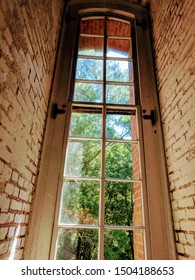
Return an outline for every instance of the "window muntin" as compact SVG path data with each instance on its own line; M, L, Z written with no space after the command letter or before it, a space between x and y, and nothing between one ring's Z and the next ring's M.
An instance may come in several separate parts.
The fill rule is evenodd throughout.
M131 26L129 22L122 20L106 17L81 19L76 68L73 100L71 105L72 109L65 164L60 212L56 250L56 259L134 259L133 244L133 235L137 232L144 234L144 228L142 216L142 199L137 202L136 193L141 193L142 185L140 166L138 125L137 117L138 109L135 100L132 48L131 43ZM124 248L128 245L125 254L114 254L114 238L120 245L122 238ZM92 249L90 255L83 251L84 246ZM113 33L112 28L115 22L118 29ZM126 211L125 215L119 212L120 206ZM106 250L109 243L111 247L111 251ZM94 194L95 199L89 204ZM133 219L137 215L140 219ZM124 249L118 247L119 251ZM113 193L117 194L112 197Z

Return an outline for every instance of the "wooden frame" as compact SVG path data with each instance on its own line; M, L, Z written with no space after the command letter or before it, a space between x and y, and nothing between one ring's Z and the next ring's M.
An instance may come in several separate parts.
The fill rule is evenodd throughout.
M170 205L169 199L168 186L160 119L152 59L149 30L139 24L148 21L146 11L143 7L123 1L115 1L114 5L111 1L103 2L88 1L87 4L83 1L69 1L66 12L68 16L64 17L64 25L62 35L62 39L59 53L52 94L51 103L56 102L61 105L66 103L66 114L56 118L56 120L48 119L43 153L35 201L29 229L29 233L25 248L25 259L46 259L53 258L54 254L54 241L51 246L52 235L56 236L56 227L57 217L55 217L56 209L58 210L61 193L58 189L62 184L63 164L63 157L66 151L67 139L67 134L69 123L69 118L71 110L71 104L68 98L68 94L63 94L69 92L72 86L72 82L70 74L75 67L75 45L77 41L76 35L72 40L66 41L67 38L77 33L77 15L84 15L89 16L93 14L106 13L115 17L117 16L131 19L135 18L134 23L135 36L136 40L133 44L134 51L137 55L137 68L133 71L138 74L137 78L136 91L140 91L140 99L141 111L138 107L138 117L140 125L139 130L140 136L143 140L140 147L142 156L141 161L143 179L143 194L146 235L146 259L176 259L175 246ZM157 117L157 122L153 127L149 120L142 120L143 110L149 113L151 109L155 110ZM101 248L99 258L102 259L102 250ZM101 202L103 205L103 195L101 195ZM101 221L103 221L103 214L101 214ZM61 129L61 133L56 133ZM103 244L103 240L99 243Z

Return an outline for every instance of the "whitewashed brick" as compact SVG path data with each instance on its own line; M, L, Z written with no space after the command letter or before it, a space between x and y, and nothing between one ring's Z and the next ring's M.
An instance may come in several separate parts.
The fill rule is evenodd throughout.
M0 171L1 175L0 184L1 189L0 198L0 224L10 227L5 238L13 238L16 231L13 222L16 224L22 222L26 224L21 227L21 234L25 236L25 231L28 224L30 209L30 203L24 203L24 201L31 201L30 193L34 190L34 185L38 171L38 166L44 133L47 112L57 47L63 4L61 0L56 0L56 5L48 4L51 10L51 14L39 3L37 4L23 5L22 10L19 2L9 1L2 1L3 14L1 11L0 27L0 31L3 35L1 39L1 49L3 55L0 60L1 66L0 77L3 87L2 93L0 96L0 102L3 109L1 112L1 123L0 132L2 140L0 144ZM7 252L8 246L11 250L13 244L4 243L0 245L0 258L22 259L23 250L19 247L24 246L24 238L22 244L17 242L18 249L11 255ZM48 18L48 25L43 26L43 30L39 28L43 17ZM16 18L18 28L14 29L10 26L14 26ZM33 25L30 24L29 18L33 18ZM19 211L25 211L25 216L23 213L19 215ZM48 30L52 32L53 36L49 35ZM5 236L2 229L2 236ZM1 255L7 253L5 257Z
M19 198L21 198L23 200L28 201L29 196L29 192L27 191L20 190Z
M21 210L22 208L22 202L16 200L12 200L11 203L10 208L13 210Z
M2 176L6 182L7 181L11 178L11 176L12 170L9 166L5 165L4 166Z
M6 184L6 189L5 189L7 194L12 195L13 194L14 188L13 184L9 183Z
M179 241L184 244L187 242L186 235L182 232L178 234L179 238Z
M9 245L9 242L3 242L5 243L1 243L0 246L0 251L2 255L6 253L8 249Z
M20 187L23 187L24 183L24 178L23 177L19 177L18 183Z
M4 240L5 236L7 235L8 229L7 227L2 227L4 228L0 228L0 240Z
M0 206L1 212L7 212L9 208L10 202L11 201L7 196L6 194L1 194L0 192Z
M18 177L19 177L17 172L13 171L12 176L13 177L11 177L13 181L17 183L18 179Z
M178 206L181 207L187 207L194 206L194 201L192 197L187 197L189 198L184 198L178 201Z
M186 215L186 210L184 209L176 209L173 213L174 219L175 221L179 221L180 220L185 219Z
M0 163L0 173L1 175L4 167L4 164L1 160Z
M192 234L188 234L187 232L186 236L187 242L190 244L195 244L195 233L194 235Z
M14 260L21 260L23 255L23 249L20 249L16 251L14 255ZM20 244L22 244L21 242Z
M30 205L26 203L23 203L22 210L29 213L30 211Z
M15 231L15 227L9 227L8 236L8 238L13 238L14 236Z
M12 213L0 213L0 224L3 224L12 222L14 219L14 214Z
M185 245L185 250L186 254L190 255L191 257L195 257L195 245L193 246Z
M176 244L177 250L179 253L184 253L184 246L182 244L178 243Z
M23 214L16 214L15 217L14 222L20 224L20 223L24 223L25 221L25 215Z
M195 231L195 221L183 221L179 222L181 223L181 229L189 231Z
M16 187L14 189L13 195L14 197L18 197L19 195L19 189L20 188Z

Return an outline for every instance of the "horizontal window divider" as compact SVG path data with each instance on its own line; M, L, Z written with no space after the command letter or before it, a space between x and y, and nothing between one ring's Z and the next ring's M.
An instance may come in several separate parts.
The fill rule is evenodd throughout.
M133 230L131 231L138 230L143 230L146 228L143 226L116 226L106 225L104 226L105 230Z
M83 83L98 84L103 84L103 80L89 80L79 79L75 79L75 83Z
M111 57L106 57L106 60L110 60L114 61L112 60L117 61L124 61L131 62L134 60L131 58L127 58L117 57L113 57L109 56Z
M93 11L92 14L94 16L89 15L91 16L86 16L81 19L82 21L83 22L90 19L103 19L106 17L101 15L97 14L99 15L95 14L95 16ZM79 13L77 14L82 14L83 12L83 10L81 10L77 12ZM71 7L71 2L70 5Z
M64 181L67 180L72 180L76 181L74 180L83 181L101 181L101 178L87 177L78 177L68 176L64 176Z
M93 59L102 60L103 62L103 55L101 56L87 55L78 55L78 58L89 59Z
M140 179L126 179L112 178L107 178L106 177L105 182L112 182L127 183L142 183L142 180Z
M96 112L101 112L102 110L103 104L101 103L102 104L98 103L100 104L94 103L74 103L73 101L72 106L72 111L85 110L89 111L92 110L91 114L92 113L94 112L98 111Z
M128 183L142 183L142 180L140 179L127 179L111 178L104 178L105 182L111 182ZM101 181L101 178L89 177L80 177L68 176L64 176L64 181L69 180L77 181L75 180L82 181L99 181L97 182Z
M115 81L106 81L106 85L115 85L130 86L134 86L134 83L133 82L129 82Z
M104 35L92 34L81 33L80 36L80 37L84 37L95 38L99 38L104 39Z
M83 224L66 224L68 225L62 224L61 223L59 224L58 225L59 228L70 229L98 229L101 227L97 225Z
M79 140L84 141L100 141L103 139L101 137L97 138L99 137L94 138L92 137L79 137L69 136L69 140L77 140L81 141Z
M101 227L98 225L82 224L61 224L62 223L58 224L59 229L60 228L67 229L98 229ZM104 225L104 229L107 230L133 230L131 231L138 230L143 230L146 228L143 226L116 226L108 225Z
M135 144L139 144L139 140L124 139L120 139L119 137L119 139L105 138L105 141L108 142L126 143ZM69 140L73 140L74 142L74 140L83 141L100 141L103 139L100 137L95 137L97 138L89 137L83 137L69 136Z
M115 142L126 143L139 144L139 140L135 140L125 139L116 139L106 138L105 141L108 142Z
M134 82L130 82L116 81L106 81L106 85L115 85L130 86L134 86L135 83ZM84 79L86 80L82 79L75 79L75 83L82 83L97 84L102 84L103 86L103 80L90 80Z
M105 106L107 110L117 109L120 110L127 110L131 111L131 110L135 112L138 109L139 105L135 105L121 104L115 104L107 103L105 104L101 103L83 102L79 102L73 101L72 104L72 110L76 110L77 106L79 108L86 108L90 109L91 108L96 109L103 108L101 107Z
M106 59L107 61L111 60L109 61L124 61L131 62L133 61L132 57L130 58L117 57L113 57L109 56L109 58L107 55ZM78 55L78 58L85 59L91 59L102 60L103 62L103 56L87 55Z
M113 16L108 16L108 20L112 20L122 22L128 24L129 24L131 23L127 20L121 18L119 19ZM135 17L135 15L134 14L130 14L129 17L134 19Z
M131 37L129 36L130 37L126 36L128 37L122 36L117 36L111 35L107 35L107 39L115 39L119 40L117 39L121 40L119 39L123 40L127 40L131 41Z
M106 109L107 111L112 110L117 110L121 111L120 110L122 111L127 110L128 113L131 113L136 111L138 106L134 105L121 105L115 104L117 105L113 104L106 104Z

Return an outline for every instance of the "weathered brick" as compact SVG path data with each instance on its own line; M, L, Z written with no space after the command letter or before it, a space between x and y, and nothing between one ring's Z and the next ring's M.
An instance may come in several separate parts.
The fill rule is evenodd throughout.
M12 199L10 206L10 209L15 210L21 210L22 208L22 202Z
M194 88L195 76L190 74L193 70L191 68L194 63L194 50L195 40L194 17L195 1L191 0L182 1L170 0L164 0L160 1L150 0L150 13L153 24L153 43L156 55L155 59L161 114L163 125L163 130L170 189L173 192L171 196L173 213L174 225L178 238L177 249L179 259L194 259L194 254L191 249L194 245L194 235L188 231L195 233L195 228L194 221L195 217L194 202L195 189L194 182L195 166L193 150L194 140L192 145L189 137L195 133L195 127L192 127L192 123L195 123L194 104L195 104L194 93ZM189 243L189 247L184 250L183 244ZM186 254L185 258L179 254Z
M178 253L184 253L184 246L182 244L178 243L176 245Z
M14 219L14 223L21 224L19 223L24 223L25 221L25 215L23 214L16 214Z
M0 240L4 240L5 236L7 235L8 229L7 227L2 227L4 228L0 228Z
M19 198L21 198L23 200L28 201L29 197L29 192L27 191L20 190Z
M15 231L15 227L9 227L8 236L8 238L13 238L14 236Z
M0 246L0 251L2 255L6 253L8 249L9 245L9 242L3 242L5 243L1 243Z
M195 221L181 221L181 229L188 231L193 231L194 233L195 229Z
M12 195L14 190L14 188L13 184L9 183L7 183L6 188L5 190L7 194Z
M190 255L191 257L195 257L195 245L193 246L185 245L185 250L186 254Z
M1 212L7 212L9 208L10 202L11 201L4 192L4 194L1 194L0 192L0 206Z
M0 213L0 224L2 224L11 223L14 219L14 214L12 213Z
M12 180L17 183L18 179L18 173L14 171L13 170L12 176Z
M13 238L17 231L14 230L13 223L18 224L22 222L22 235L25 235L26 228L28 224L32 195L28 195L35 189L36 176L38 171L47 111L53 74L61 21L63 6L64 2L60 0L52 1L48 4L47 9L41 3L28 1L25 4L12 0L7 1L1 0L0 19L1 50L0 67L1 93L0 97L1 109L0 148L0 171L1 175L0 184L0 209L2 213L0 215L0 223L9 227L8 236L13 246ZM23 249L19 249L20 246L24 247L24 238L22 244L18 244L18 248L15 252L10 248L11 252L10 259L22 259ZM8 242L0 247L0 257L7 252L8 246ZM24 210L25 214L19 214L19 212ZM9 258L8 252L4 258ZM39 108L40 114L36 114Z

